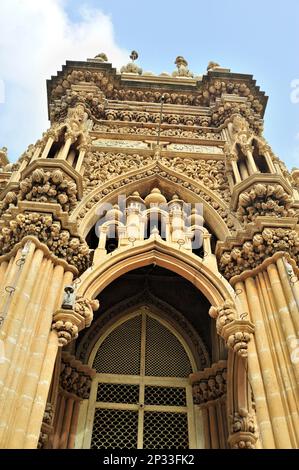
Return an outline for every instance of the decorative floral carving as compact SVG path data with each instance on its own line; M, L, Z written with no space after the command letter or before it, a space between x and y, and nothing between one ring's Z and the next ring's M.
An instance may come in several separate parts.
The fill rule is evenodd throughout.
M71 321L66 321L62 319L57 319L57 321L55 321L55 316L52 325L52 329L57 331L58 341L59 346L61 346L61 347L66 345L78 337L78 326Z
M63 101L53 104L50 108L50 115L51 121L60 122L66 118L69 108L73 108L80 104L94 117L99 119L104 117L104 112L106 104L105 96L103 92L97 89L92 91L79 89L71 89L67 91Z
M85 188L85 192L88 192L100 183L104 183L113 179L131 170L139 169L148 165L154 160L151 156L144 156L136 154L131 155L122 153L102 152L95 151L97 152L89 152L86 160L86 164L84 176Z
M85 205L80 210L78 217L79 219L84 218L89 209L99 202L102 198L113 191L113 190L121 188L124 184L127 184L145 177L157 174L164 178L166 178L170 181L179 185L201 196L203 200L210 204L218 213L227 225L229 228L234 227L234 221L229 216L229 210L220 206L209 194L202 189L199 188L190 182L185 181L178 177L173 175L170 175L159 166L149 169L144 168L143 172L139 171L136 175L127 176L124 180L115 182L97 193L97 194L87 201ZM85 191L86 193L90 192L91 188L86 187ZM87 183L94 178L92 175L86 182ZM98 184L94 182L92 186L96 186ZM223 195L221 192L221 197L223 200Z
M129 126L113 123L97 124L93 125L93 130L102 133L131 134L136 135L154 136L158 136L158 131L156 127L140 127L132 125ZM201 129L195 130L186 130L182 128L174 127L175 128L161 129L160 135L167 137L177 137L194 139L211 140L222 140L221 132L213 132L212 129L207 132Z
M160 120L160 114L157 112L150 112L140 111L136 110L132 111L125 109L106 109L104 114L107 121L125 121L129 122L152 123L158 123ZM173 113L169 114L163 113L161 119L162 123L167 124L177 125L179 124L189 126L197 126L208 127L211 123L211 119L209 116L205 116L188 114L175 114Z
M217 307L212 306L210 309L209 313L212 318L216 319L216 326L217 332L220 336L223 329L223 327L232 322L237 318L237 314L236 309L234 303L230 300L226 300L221 306Z
M238 218L243 222L248 223L254 221L257 216L263 216L290 217L295 215L295 211L291 207L294 202L292 196L286 193L282 186L278 184L264 184L260 183L255 185L249 190L240 194L239 199L239 206L237 212Z
M209 315L216 320L216 325L217 333L225 340L227 347L233 349L233 351L242 357L247 357L248 343L254 330L253 324L246 320L237 319L238 317L234 302L228 299L221 306L217 307L212 306L209 311Z
M241 409L237 412L234 412L234 414L230 416L230 424L231 432L233 433L237 433L242 432L255 434L256 430L256 426L255 417L254 413L250 413L247 409ZM251 448L251 446L248 447Z
M6 210L12 206L16 206L17 202L17 196L15 192L11 191L9 191L4 197L2 201L0 201L0 215L2 215Z
M52 425L52 423L54 415L54 408L52 403L48 402L47 401L46 406L44 413L43 422L49 425Z
M234 275L239 275L246 270L253 269L259 265L268 257L272 256L275 252L282 251L286 251L299 262L299 238L298 233L294 230L282 228L266 228L260 233L256 233L253 237L252 241L246 241L240 246L238 245L229 251L224 251L219 260L219 269L227 279L231 279Z
M65 173L58 169L51 171L45 171L41 168L37 168L26 178L20 182L20 189L19 198L22 200L41 202L52 202L60 204L63 211L69 212L75 207L78 200L78 193L76 183L65 175Z
M58 257L63 259L70 264L76 267L80 273L86 270L90 263L89 246L78 237L72 236L68 230L63 229L60 221L55 219L51 214L43 214L36 212L27 212L17 214L14 220L5 220L0 236L0 249L2 254L7 253L13 248L15 244L19 242L26 236L32 235L36 237L49 248L52 253Z
M223 161L211 160L205 160L181 158L182 157L168 158L164 157L160 160L163 165L189 177L201 182L205 186L219 194L221 198L226 201L230 201L230 191L225 170L225 164Z
M96 299L91 300L86 298L82 296L77 296L74 308L75 312L82 316L85 320L85 327L91 326L90 325L93 319L93 312L97 310L99 307L99 301Z
M233 349L235 353L236 353L242 357L247 357L248 353L248 344L251 338L251 336L249 333L241 331L237 331L237 332L229 336L227 340L227 346L232 349Z
M263 129L263 123L259 115L254 112L248 103L243 103L228 101L230 102L221 102L215 105L212 110L211 125L218 127L231 121L237 115L247 123L248 129L254 131L258 135L260 135Z
M48 435L48 434L41 431L40 433L38 442L37 447L39 449L44 449L48 441L49 436Z

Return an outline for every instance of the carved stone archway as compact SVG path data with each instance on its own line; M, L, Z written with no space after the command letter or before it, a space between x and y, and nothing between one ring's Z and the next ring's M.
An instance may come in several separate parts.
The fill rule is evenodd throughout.
M78 285L78 293L89 298L95 298L102 290L119 277L128 272L151 264L160 266L176 273L190 282L199 289L218 313L211 315L217 319L217 331L225 340L231 349L229 353L227 381L228 393L228 402L225 406L226 414L226 426L230 433L228 442L231 447L246 448L255 446L256 439L254 417L247 378L247 343L253 330L248 322L241 320L242 312L237 311L234 301L234 293L228 282L218 273L213 271L194 255L183 253L177 248L167 246L163 241L148 239L140 246L120 250L112 256L107 255L100 265L89 268L81 277L81 281ZM218 395L209 387L209 399L199 403L204 406L203 420L211 430L217 421L216 413L222 413L223 401L222 394ZM202 383L208 383L208 378L212 377L212 383L218 372L217 365L213 364L211 368L205 369L205 376L200 372L192 377L192 383L194 387L200 388ZM223 430L212 439L208 440L207 446L214 448L223 446L220 437ZM223 323L223 319L227 328L220 329L218 322ZM224 364L220 363L219 368L223 371ZM217 404L219 399L222 405ZM237 386L240 381L241 387Z
M187 202L193 202L202 203L204 208L205 220L220 240L224 240L231 232L232 227L236 228L240 226L239 222L234 218L230 218L230 211L227 204L221 198L221 193L217 194L203 184L168 168L160 163L155 162L139 171L131 171L108 182L96 188L83 198L76 208L71 217L71 220L80 219L80 234L85 237L98 218L98 212L100 205L109 202L116 203L118 195L123 194L129 194L143 187L149 189L156 186L160 186L172 195L176 192Z

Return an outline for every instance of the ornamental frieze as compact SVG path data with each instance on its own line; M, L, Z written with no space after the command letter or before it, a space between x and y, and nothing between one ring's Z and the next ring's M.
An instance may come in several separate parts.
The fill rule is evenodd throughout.
M144 135L145 136L157 136L158 132L157 127L140 127L132 125L133 126L126 126L118 124L114 124L95 124L93 127L93 131L101 133ZM179 127L172 127L174 128L161 129L160 136L167 137L174 137L190 139L209 140L222 140L222 136L220 132L212 132L212 128L210 131L204 131L203 129L197 130L186 130Z
M208 402L218 399L226 395L227 387L227 364L225 360L222 360L217 363L214 363L211 368L206 368L201 371L195 373L190 376L192 387L193 398L194 404L201 405Z

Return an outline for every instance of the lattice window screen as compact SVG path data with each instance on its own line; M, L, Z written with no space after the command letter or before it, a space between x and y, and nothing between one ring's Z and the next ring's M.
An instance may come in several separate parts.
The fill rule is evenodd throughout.
M101 402L114 403L128 403L137 404L139 401L139 385L122 384L112 383L100 383L98 387L97 396L97 401Z
M186 389L177 387L169 387L151 386L145 385L145 394L144 403L147 405L185 406L186 406Z
M138 418L138 411L109 409L96 409L95 412L91 445L91 449L137 449Z
M179 341L166 327L156 320L148 316L147 318L146 335L145 370L145 375L151 376L176 377L188 377L192 370L190 361L183 347Z
M143 441L145 449L188 449L189 443L188 436L187 413L150 412L145 412L144 417L144 430Z
M109 334L98 350L93 363L93 367L100 373L120 374L139 375L140 371L140 357L141 335L141 327L142 321L141 314L125 322Z

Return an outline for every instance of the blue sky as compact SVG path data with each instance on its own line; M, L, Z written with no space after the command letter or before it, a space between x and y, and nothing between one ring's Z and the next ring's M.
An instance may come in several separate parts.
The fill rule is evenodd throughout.
M177 55L182 55L188 60L190 70L199 75L205 72L208 61L213 60L235 72L252 74L261 88L269 97L265 120L265 135L276 154L286 162L289 168L299 165L299 103L299 71L299 0L270 1L216 0L212 2L197 0L186 0L182 2L166 0L137 1L133 0L13 0L0 0L0 79L4 84L5 98L0 105L0 146L8 146L10 159L14 160L26 149L27 145L34 142L48 126L46 105L45 80L55 73L67 59L83 60L102 51L106 52L113 65L119 67L128 61L127 56L133 48L139 52L138 64L144 69L158 73L175 70L174 60ZM292 82L298 89L291 100Z

